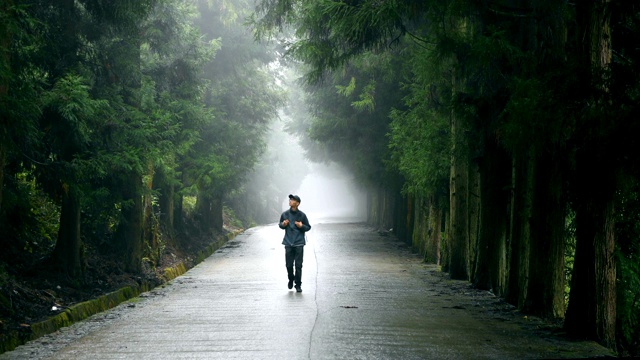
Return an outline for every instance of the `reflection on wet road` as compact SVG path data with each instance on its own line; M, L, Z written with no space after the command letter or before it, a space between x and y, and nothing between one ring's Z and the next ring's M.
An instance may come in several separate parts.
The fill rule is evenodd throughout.
M302 293L288 290L281 231L275 224L249 229L203 262L165 287L148 293L141 299L114 309L120 315L90 330L82 330L96 320L89 319L73 326L66 332L82 334L52 354L38 351L56 340L56 334L0 356L4 358L105 359L441 359L496 359L584 357L608 354L606 350L592 343L563 341L533 332L534 328L511 310L499 316L484 309L500 301L489 294L473 290L463 282L448 281L433 265L423 264L403 243L361 224L344 224L328 221L324 223L314 223L305 252Z

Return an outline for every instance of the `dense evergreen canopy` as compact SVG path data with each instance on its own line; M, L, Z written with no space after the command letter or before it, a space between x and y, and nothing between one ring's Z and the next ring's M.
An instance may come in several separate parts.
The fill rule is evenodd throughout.
M315 115L303 129L323 146L341 149L325 156L343 162L359 174L387 172L386 179L401 175L401 193L388 181L382 191L362 178L372 193L369 220L385 227L391 225L400 237L412 242L428 261L438 261L453 278L471 280L477 287L493 291L525 311L551 318L564 318L565 329L573 335L595 339L623 353L638 351L640 308L638 301L638 231L629 227L637 217L638 155L639 119L636 44L640 7L627 1L595 0L567 3L547 1L350 1L262 0L253 19L260 38L269 38L291 27L297 36L287 49L289 55L309 66L306 75ZM356 139L372 139L363 146ZM353 161L364 156L371 161Z
M39 264L81 281L87 275L84 255L88 251L115 255L124 271L139 272L145 267L155 266L166 243L184 242L186 231L192 236L223 231L223 212L229 199L242 190L265 148L267 128L285 102L285 91L278 85L270 65L275 59L274 47L257 43L242 22L254 7L242 0L225 2L156 0L142 1L58 1L3 2L0 8L0 75L0 180L3 190L0 198L1 259L13 271Z
M640 130L640 51L640 4L622 0L586 0L573 3L538 0L451 1L303 0L235 0L61 0L5 1L0 4L0 241L0 280L38 264L80 280L88 273L83 256L88 250L117 256L124 271L137 273L154 264L165 243L222 230L224 213L236 212L245 225L273 221L286 193L300 184L306 168L284 139L284 132L296 134L308 160L343 164L367 193L369 223L392 231L455 279L464 279L503 298L525 312L551 319L562 319L568 334L596 340L622 354L640 354L640 160L637 153Z

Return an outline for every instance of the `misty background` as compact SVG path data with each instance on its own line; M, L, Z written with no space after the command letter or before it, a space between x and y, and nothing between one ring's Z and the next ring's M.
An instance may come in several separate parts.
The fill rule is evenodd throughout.
M282 120L275 122L269 132L269 145L263 155L263 160L283 154L288 166L286 171L276 167L268 168L275 174L279 175L280 183L288 186L283 193L278 195L283 197L279 208L283 211L289 208L288 194L295 194L301 197L300 209L306 213L312 223L332 221L343 222L362 221L366 220L366 195L357 185L356 181L351 173L335 162L313 162L307 159L305 151L299 142L305 140L286 131L286 123ZM263 183L257 178L252 181L258 186ZM279 214L272 220L277 221Z
M290 193L297 193L312 222L363 219L373 228L389 230L431 263L437 264L454 279L470 280L477 288L488 289L520 309L555 319L565 317L564 331L640 352L640 169L637 149L640 130L640 1L530 2L531 10L512 0L514 14L494 10L495 2L404 1L178 0L25 0L0 2L0 249L0 305L13 303L25 274L62 274L74 294L82 283L90 290L113 274L151 274L163 265L176 262L175 253L191 258L218 236L278 220ZM29 322L11 307L0 323L17 325ZM29 299L26 295L22 309L34 309Z

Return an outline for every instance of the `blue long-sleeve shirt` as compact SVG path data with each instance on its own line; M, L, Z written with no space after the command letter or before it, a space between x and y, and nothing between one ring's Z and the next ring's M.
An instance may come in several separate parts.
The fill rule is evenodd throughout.
M303 246L306 244L305 233L311 229L311 226L307 218L306 214L299 210L295 211L290 209L283 212L280 217L279 226L280 228L285 230L285 232L282 244L286 246ZM303 225L299 228L295 225L295 221L301 221ZM290 220L288 226L283 226L283 221L286 219Z

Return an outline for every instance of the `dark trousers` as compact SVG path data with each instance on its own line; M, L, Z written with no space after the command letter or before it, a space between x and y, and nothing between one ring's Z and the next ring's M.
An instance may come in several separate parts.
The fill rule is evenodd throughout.
M302 267L304 251L304 246L298 246L294 247L286 246L285 249L285 254L286 266L289 280L295 280L296 286L301 286L301 281ZM295 274L294 271L294 266L295 268Z

